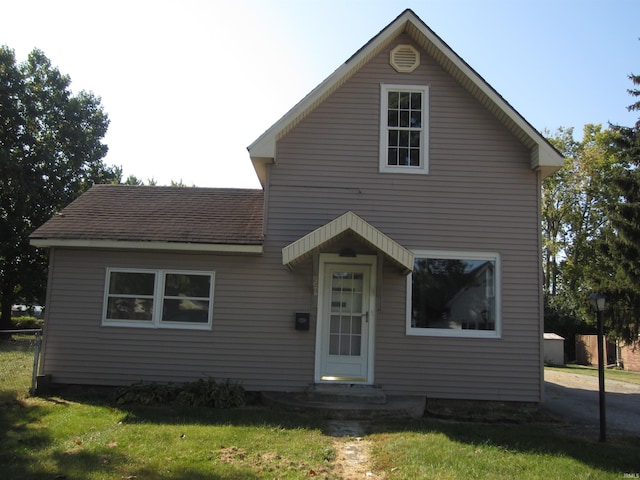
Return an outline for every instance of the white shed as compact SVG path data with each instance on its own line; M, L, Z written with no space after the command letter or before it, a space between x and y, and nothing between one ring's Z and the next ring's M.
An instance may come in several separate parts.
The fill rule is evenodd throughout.
M564 365L564 338L554 333L544 333L544 360L545 364L556 365Z

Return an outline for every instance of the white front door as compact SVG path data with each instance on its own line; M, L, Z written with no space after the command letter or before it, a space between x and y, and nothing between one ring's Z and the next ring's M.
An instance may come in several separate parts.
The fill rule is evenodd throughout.
M375 307L375 278L376 256L360 256L352 258L345 258L335 255L325 254L320 257L317 340L316 345L316 382L351 383L373 384L373 358Z

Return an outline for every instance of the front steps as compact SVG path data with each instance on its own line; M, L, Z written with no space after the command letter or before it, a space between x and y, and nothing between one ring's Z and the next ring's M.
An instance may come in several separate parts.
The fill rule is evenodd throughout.
M310 401L359 403L370 404L379 404L381 405L386 403L386 396L381 387L373 385L345 384L314 384L307 391L307 395Z
M342 385L318 384L311 386L306 392L262 392L262 400L264 404L276 408L301 412L312 412L325 418L347 420L367 420L377 418L418 418L424 415L426 404L426 396L388 396L379 386L357 385Z

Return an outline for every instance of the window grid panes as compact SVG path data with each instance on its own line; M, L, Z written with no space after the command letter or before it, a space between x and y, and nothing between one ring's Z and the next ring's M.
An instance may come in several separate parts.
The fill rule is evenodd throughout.
M421 134L422 126L422 92L389 91L387 101L387 123L388 131L387 154L387 165L392 166L403 166L420 167Z
M331 311L329 349L330 355L353 356L361 356L362 331L362 317L363 285L364 277L362 273L352 272L334 272L332 276L331 293Z

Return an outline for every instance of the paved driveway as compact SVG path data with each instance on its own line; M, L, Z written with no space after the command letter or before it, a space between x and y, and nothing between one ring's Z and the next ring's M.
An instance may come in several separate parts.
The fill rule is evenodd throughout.
M543 402L543 407L553 414L562 418L578 429L581 433L598 436L599 428L599 401L598 378L578 374L545 370L545 398ZM640 385L610 380L605 380L605 393L607 435L625 435L640 436Z

